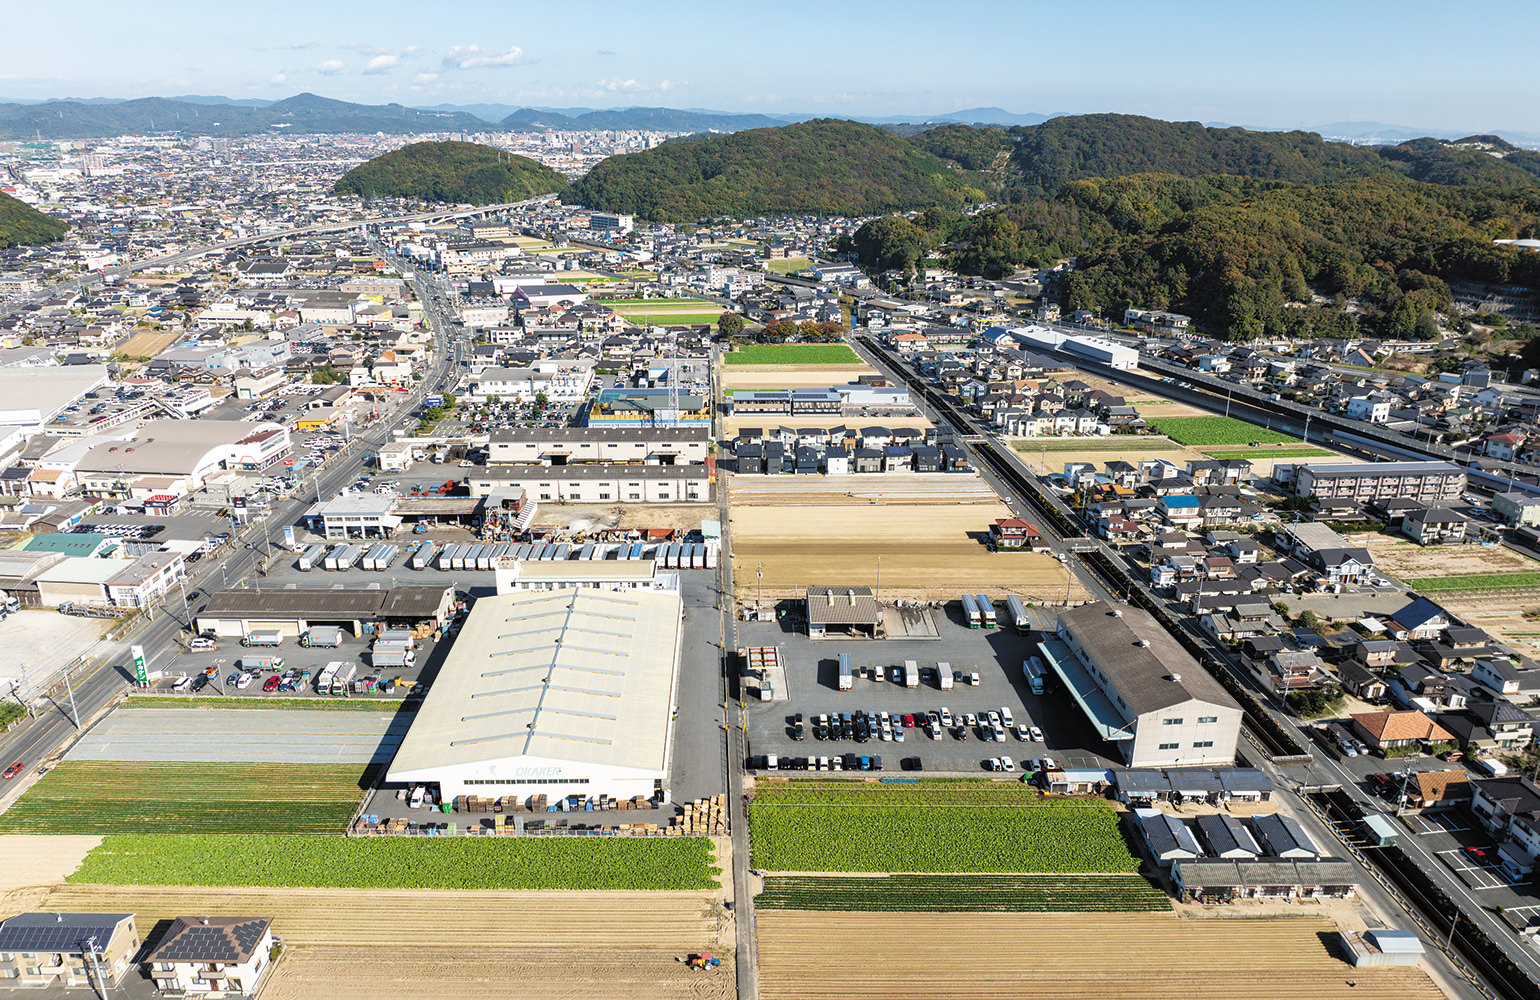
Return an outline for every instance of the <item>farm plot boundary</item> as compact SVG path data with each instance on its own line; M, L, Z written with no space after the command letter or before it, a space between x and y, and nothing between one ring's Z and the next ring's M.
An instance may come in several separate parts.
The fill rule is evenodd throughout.
M1171 910L1168 896L1140 875L1016 875L992 874L983 876L949 875L932 876L906 875L855 878L831 876L768 875L765 888L755 902L760 909L902 912L1135 912Z
M1197 446L1249 445L1253 441L1269 444L1303 445L1297 437L1257 426L1236 418L1217 416L1179 417L1153 418L1150 422L1159 432L1184 445Z

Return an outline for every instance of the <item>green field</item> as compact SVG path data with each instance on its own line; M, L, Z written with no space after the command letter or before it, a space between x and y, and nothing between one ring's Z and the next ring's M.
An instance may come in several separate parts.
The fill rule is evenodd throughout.
M120 707L127 709L139 708L217 710L264 709L329 711L356 711L392 714L405 707L413 711L420 702L397 699L369 697L330 698L232 697L202 695L193 697L181 695L130 695Z
M766 263L767 270L773 273L785 275L805 269L810 266L811 262L809 258L785 258L787 259L771 260Z
M950 875L905 875L874 877L802 876L769 876L755 904L762 909L857 911L959 912L1100 912L1165 911L1171 909L1168 896L1138 874L1088 875L991 875L984 876Z
M714 325L721 311L708 313L671 312L657 313L627 312L621 313L623 318L635 325L658 325L662 326L677 325Z
M1221 460L1230 459L1267 458L1340 457L1330 450L1304 445L1298 447L1288 446L1254 449L1247 447L1238 448L1232 447L1213 447L1204 449L1205 454L1212 458Z
M704 838L451 837L419 838L393 837L364 838L238 835L203 837L164 835L112 835L90 853L69 882L123 885L249 886L312 888L367 888L599 890L708 890L716 887L719 870L711 865L710 842Z
M195 763L66 761L56 766L0 816L0 833L55 834L100 834L134 832L183 833L341 834L364 795L360 785L362 764Z
M1121 452L1136 453L1153 449L1175 448L1174 444L1164 436L1146 435L1142 436L1114 435L1109 437L1044 438L1018 438L1010 440L1013 450L1028 454L1039 454L1045 450L1049 453L1063 451L1086 452Z
M1016 873L1130 873L1140 867L1120 832L1117 811L1100 801L1042 800L1034 789L1024 784L968 780L902 785L815 781L760 786L749 809L754 866L775 871L807 872Z
M738 350L724 355L727 365L796 365L861 364L861 358L848 346L841 344L793 344L789 345L745 345Z
M1216 416L1197 417L1179 417L1153 418L1148 422L1158 430L1183 445L1205 446L1228 445L1248 445L1254 441L1270 444L1300 444L1299 438L1263 428L1235 418Z
M589 300L594 303L607 306L617 312L636 311L666 311L671 309L694 310L720 308L717 304L705 299L693 298L663 298L641 299L603 297Z
M1470 591L1523 589L1540 588L1540 572L1521 572L1450 576L1446 577L1410 579L1405 581L1410 588L1425 593Z

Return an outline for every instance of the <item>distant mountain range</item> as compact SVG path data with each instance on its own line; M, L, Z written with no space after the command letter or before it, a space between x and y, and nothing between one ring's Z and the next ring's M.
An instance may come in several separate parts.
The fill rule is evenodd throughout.
M180 132L199 135L228 136L290 132L328 133L377 131L392 134L457 131L630 130L733 132L802 122L825 117L827 113L742 113L700 108L635 107L607 109L584 107L561 108L492 103L412 107L396 104L369 106L304 93L282 100L236 99L215 95L122 99L106 97L0 101L0 138L85 138L149 132ZM1377 145L1394 144L1421 137L1453 139L1476 132L1495 135L1517 145L1540 149L1540 134L1501 129L1459 130L1426 129L1375 122L1337 122L1310 129L1330 140ZM847 116L849 120L890 127L903 134L913 134L934 123L1015 127L1036 125L1068 113L1013 113L997 107L977 107L940 114ZM1274 127L1244 126L1253 131L1285 131ZM1226 123L1208 122L1209 127L1226 127Z

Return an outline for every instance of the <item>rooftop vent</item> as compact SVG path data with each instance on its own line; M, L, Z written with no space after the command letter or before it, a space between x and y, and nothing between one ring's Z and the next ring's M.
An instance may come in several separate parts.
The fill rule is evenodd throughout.
M1150 640L1141 638L1138 642L1137 645L1141 647L1150 647Z
M1181 675L1177 673L1173 673L1168 675L1168 679L1173 682L1181 682Z
M1115 609L1110 613L1114 617L1122 617L1123 613L1121 609Z

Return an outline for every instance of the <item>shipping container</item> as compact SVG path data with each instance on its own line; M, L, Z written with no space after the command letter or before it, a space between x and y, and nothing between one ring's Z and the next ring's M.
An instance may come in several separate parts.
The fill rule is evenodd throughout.
M1013 625L1019 633L1024 634L1030 630L1032 622L1024 603L1018 595L1010 594L1006 599L1008 613Z
M982 615L975 598L971 595L965 594L962 597L962 606L965 619L970 628L982 628Z
M641 543L633 543L630 549L629 559L640 560L644 558L645 549L645 545Z
M453 558L459 545L451 543L445 544L439 553L437 565L440 570L448 571L453 568Z
M853 674L851 665L850 654L838 654L838 689L842 691L850 691L853 687Z
M382 550L377 556L377 570L390 570L401 554L400 546L392 543L387 543L382 546Z
M527 557L530 561L537 561L542 559L547 546L545 543L533 543L530 551Z
M520 543L515 549L513 553L514 557L519 560L527 560L530 556L533 546L528 543Z
M416 551L412 557L410 564L412 569L421 570L430 567L433 563L438 550L436 544L432 542L424 542Z
M705 568L710 569L718 568L719 558L720 543L716 541L708 541L705 545Z

